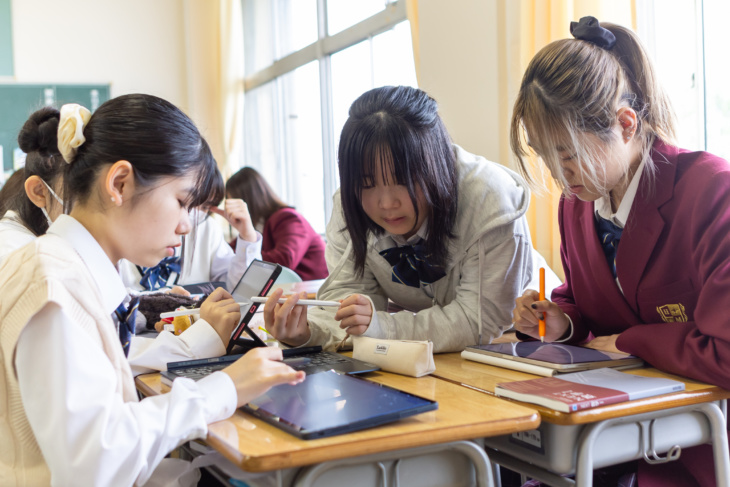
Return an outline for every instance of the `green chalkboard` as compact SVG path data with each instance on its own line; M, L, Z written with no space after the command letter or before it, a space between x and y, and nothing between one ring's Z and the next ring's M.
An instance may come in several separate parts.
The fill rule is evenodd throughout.
M13 171L18 148L17 137L21 127L33 112L47 105L58 107L66 103L78 103L88 108L93 112L99 105L110 98L110 85L64 85L42 84L0 84L0 146L2 146L2 171L7 174Z
M0 0L0 76L13 76L14 72L13 56L12 33L11 0Z

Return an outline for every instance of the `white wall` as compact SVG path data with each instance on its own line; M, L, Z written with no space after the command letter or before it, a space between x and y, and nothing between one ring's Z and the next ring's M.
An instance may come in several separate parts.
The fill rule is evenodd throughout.
M498 97L497 12L496 0L420 0L418 9L420 52L419 86L436 99L439 104L440 113L454 141L469 151L497 162L508 163L499 160L500 120L499 116L500 104Z
M15 72L14 80L23 83L111 83L111 96L140 92L157 95L170 101L187 111L188 104L183 9L183 0L13 0L11 5Z

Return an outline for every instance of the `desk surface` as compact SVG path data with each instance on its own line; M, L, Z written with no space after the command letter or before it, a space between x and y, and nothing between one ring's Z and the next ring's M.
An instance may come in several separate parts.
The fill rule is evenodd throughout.
M421 414L386 425L353 433L315 440L302 440L239 410L230 419L210 425L206 442L244 470L254 472L287 468L313 464L326 461L387 451L512 433L536 428L541 420L535 408L517 405L450 382L432 377L413 378L387 373L367 374L367 379L438 401L439 410ZM160 383L159 374L148 374L136 378L137 388L145 395L154 395L169 391L168 387Z
M695 404L730 398L730 392L719 387L698 382L685 378L665 373L654 368L641 368L623 371L632 374L655 377L664 377L684 382L686 386L685 391L615 404L569 413L558 412L540 405L528 404L537 410L544 421L556 424L571 425L591 423L607 419ZM493 396L496 383L530 379L539 377L534 375L463 359L459 353L435 354L436 371L433 376L458 384L474 388ZM519 404L527 405L527 403L513 401Z

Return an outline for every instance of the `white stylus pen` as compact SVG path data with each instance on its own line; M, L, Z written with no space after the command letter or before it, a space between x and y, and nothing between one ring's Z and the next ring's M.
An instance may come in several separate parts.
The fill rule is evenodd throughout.
M161 319L167 318L171 318L179 316L194 315L200 314L200 310L198 307L194 309L185 309L177 311L167 312L159 314ZM334 301L328 301L312 300L300 299L297 303L297 305L308 306L326 306L339 307L341 303ZM253 302L256 303L265 303L268 298L266 297L252 297L250 302L245 303L241 302L237 303L241 307L249 305ZM281 298L277 301L282 305L286 300L286 298Z
M295 305L312 306L324 306L339 307L341 303L336 301L309 300L305 299L300 299ZM269 299L266 297L252 297L251 301L255 303L264 303ZM280 298L278 301L279 304L282 304L286 302L287 298Z

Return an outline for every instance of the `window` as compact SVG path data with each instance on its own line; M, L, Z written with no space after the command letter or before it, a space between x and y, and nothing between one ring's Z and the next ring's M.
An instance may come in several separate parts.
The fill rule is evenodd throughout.
M319 233L323 233L331 212L332 196L339 185L336 154L340 131L346 120L350 105L362 93L375 87L387 85L416 85L410 26L406 19L404 0L393 2L378 0L242 0L244 20L245 81L244 130L245 164L256 168L270 183L282 200L296 207Z
M730 75L730 67L725 50L724 21L730 13L730 3L725 0L640 0L637 4L637 29L656 63L659 78L673 103L678 119L678 142L680 147L692 150L707 150L726 159L730 159L730 86L726 81Z

